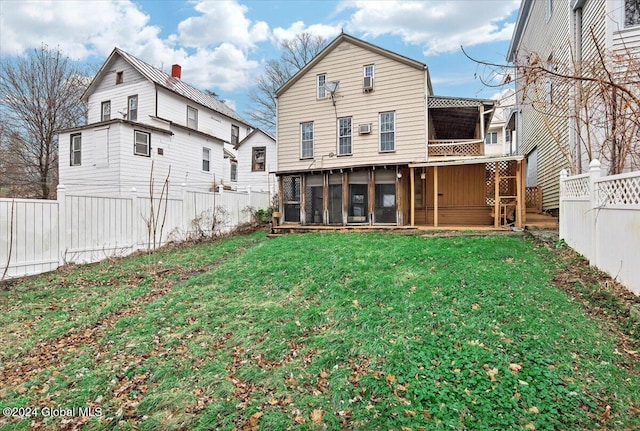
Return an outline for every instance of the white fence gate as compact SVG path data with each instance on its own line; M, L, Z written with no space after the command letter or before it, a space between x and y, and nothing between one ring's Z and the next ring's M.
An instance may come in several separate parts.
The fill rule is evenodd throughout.
M270 207L270 192L255 192L250 190L241 192L223 190L221 186L216 193L189 191L183 186L181 198L162 199L158 197L138 196L133 190L130 197L115 197L66 194L64 186L59 185L57 200L15 199L0 199L0 277L10 278L47 272L69 262L80 263L94 262L113 256L124 256L137 250L160 245L173 240L179 241L186 238L197 230L204 235L228 231L242 223L250 221L251 214L246 208L263 209Z
M591 264L606 272L636 294L640 296L640 172L601 177L600 163L596 159L590 163L590 173L568 177L567 172L563 170L560 175L560 237L571 247L588 259Z

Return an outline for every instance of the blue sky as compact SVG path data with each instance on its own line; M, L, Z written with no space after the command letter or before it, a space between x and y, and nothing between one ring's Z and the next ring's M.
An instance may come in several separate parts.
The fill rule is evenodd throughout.
M67 55L79 61L99 66L116 46L167 72L174 62L183 66L182 79L198 88L214 90L245 118L251 107L246 94L267 60L279 57L279 42L305 30L331 40L341 31L427 64L430 71L435 93L440 95L494 98L501 89L484 87L479 78L485 71L464 56L459 47L463 45L475 58L503 64L517 14L520 0L447 0L400 1L386 0L346 1L150 1L100 0L96 1L55 0L51 1L1 0L0 5L0 57L16 57L44 43L61 49Z

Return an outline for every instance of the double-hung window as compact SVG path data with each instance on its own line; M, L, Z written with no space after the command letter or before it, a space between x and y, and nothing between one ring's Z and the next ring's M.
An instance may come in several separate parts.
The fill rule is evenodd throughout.
M255 172L261 171L265 171L266 161L266 147L253 147L252 150L252 171Z
M301 159L309 158L313 158L314 142L314 122L306 122L301 124Z
M101 105L101 121L106 121L110 120L111 116L111 105L110 101L103 101Z
M380 121L380 152L391 152L395 151L395 112L384 112L380 114L379 123Z
M352 121L351 117L347 117L338 119L338 155L348 155L352 154Z
M370 65L365 65L363 68L363 87L365 91L372 91L373 89L374 77L374 65L372 64Z
M210 152L211 152L209 148L203 148L202 165L202 170L206 172L210 172Z
M150 157L150 133L145 132L136 130L134 132L134 154L137 155Z
M488 132L485 137L485 144L489 144L489 145L493 144L497 144L497 132Z
M131 121L137 121L138 103L138 95L128 96L128 108L127 119Z
M239 128L238 126L232 125L231 128L231 144L234 146L238 144L239 142Z
M187 125L188 127L193 129L197 129L198 121L198 113L197 109L193 108L194 107L187 106Z
M230 178L232 182L237 182L237 161L231 161L230 170Z
M70 166L81 166L81 134L79 133L77 134L72 134L70 138Z
M321 75L317 75L317 97L318 99L322 99L326 98L326 86L325 88L326 80L326 74L319 74Z

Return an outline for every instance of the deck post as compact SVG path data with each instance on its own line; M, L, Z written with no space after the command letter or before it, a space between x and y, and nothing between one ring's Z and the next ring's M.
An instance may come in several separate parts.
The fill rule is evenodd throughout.
M410 166L410 200L409 198L410 204L410 225L415 227L415 168Z
M434 227L438 227L438 165L434 166L434 180L433 178L434 183L433 187L434 187Z
M500 226L500 179L499 166L499 162L495 162L494 165L494 227L497 228Z
M525 213L523 210L523 191L522 182L522 161L518 160L516 163L516 213L517 215L515 223L515 227L521 228L524 226L524 222L523 217Z
M280 212L281 216L281 220L283 219L284 211L284 205L283 207L284 197L283 179L282 175L277 177L278 197L278 212Z
M300 178L301 178L300 202L300 221L301 225L307 225L306 214L306 175L302 174Z
M329 192L329 173L324 171L323 176L323 224L325 225L329 224L329 212L328 208Z
M342 178L342 207L342 225L346 225L348 221L348 210L349 194L348 173L343 171Z
M375 203L374 199L375 193L375 171L370 169L368 172L368 207L367 209L368 213L369 225L373 225L374 221L375 211Z

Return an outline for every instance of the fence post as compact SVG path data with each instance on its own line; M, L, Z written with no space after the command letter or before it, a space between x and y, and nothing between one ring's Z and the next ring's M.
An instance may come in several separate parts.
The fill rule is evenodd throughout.
M191 226L191 219L190 221L191 214L195 212L191 209L189 200L188 199L187 186L186 182L181 184L182 192L182 224L184 231L184 240L189 236L189 230Z
M63 266L65 264L67 245L66 239L67 241L66 229L67 225L66 220L66 188L63 184L59 184L57 187L58 219L58 260L59 266Z
M133 186L130 191L131 199L131 222L132 248L132 252L138 251L138 228L139 222L138 217L139 209L138 204L137 189Z
M589 163L589 179L590 215L589 219L590 219L589 233L592 237L590 242L591 246L589 261L592 266L597 266L598 260L598 246L597 235L598 229L597 229L599 205L599 201L596 186L596 180L601 177L601 164L596 158Z
M560 197L560 203L559 226L559 239L565 239L567 218L566 215L566 206L564 203L565 194L564 183L568 175L567 169L562 169L560 173L559 185Z

